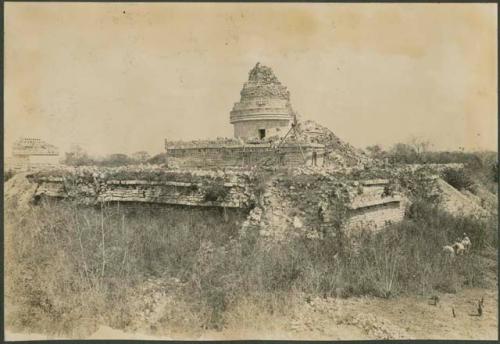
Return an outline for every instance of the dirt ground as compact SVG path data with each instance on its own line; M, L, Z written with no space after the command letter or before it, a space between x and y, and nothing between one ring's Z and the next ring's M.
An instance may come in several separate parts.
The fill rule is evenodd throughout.
M317 298L305 301L294 310L292 316L274 321L275 329L267 332L265 327L259 328L258 332L249 330L206 334L202 339L218 339L227 338L236 339L254 337L261 339L308 339L327 340L386 339L472 339L493 340L497 339L498 328L497 315L498 294L496 290L468 289L455 294L439 294L440 301L435 307L427 297L405 297L387 300L368 297L343 299L329 298ZM482 317L477 316L477 301L484 296L484 307ZM453 318L452 308L456 311Z
M497 289L467 289L454 294L438 294L440 301L435 307L427 297L403 297L387 300L368 297L343 299L331 298L308 298L298 297L296 304L290 310L290 314L282 315L255 317L248 321L243 321L237 317L229 320L227 328L222 331L212 331L172 336L166 328L155 335L150 333L128 332L108 327L103 325L87 339L145 339L149 340L200 339L208 340L233 339L305 339L327 340L400 339L459 339L496 340L498 331L497 319L498 309ZM40 334L23 334L6 332L6 340L50 339ZM484 296L484 305L482 317L477 315L477 302Z

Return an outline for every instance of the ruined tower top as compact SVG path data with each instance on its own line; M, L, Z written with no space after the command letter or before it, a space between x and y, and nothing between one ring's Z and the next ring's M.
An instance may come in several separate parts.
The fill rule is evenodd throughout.
M290 96L289 92L286 87L281 84L270 67L265 66L257 62L254 68L250 70L248 80L244 85L241 93L242 100L247 100L251 98L265 97L270 98L277 98L289 100Z
M271 82L279 84L278 80L274 74L271 68L266 66L260 65L260 62L257 62L256 66L249 72L249 81L258 82Z
M230 121L234 127L234 136L242 139L258 138L262 139L268 136L280 135L290 124L293 119L293 113L290 102L290 94L286 87L278 79L271 68L263 65L258 62L249 72L248 81L244 83L243 87L240 93L241 97L240 101L235 103L230 115Z

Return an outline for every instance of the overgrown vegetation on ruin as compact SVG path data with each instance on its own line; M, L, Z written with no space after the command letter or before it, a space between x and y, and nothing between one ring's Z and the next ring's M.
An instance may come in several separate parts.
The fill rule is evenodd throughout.
M466 170L458 170L448 168L448 169L444 170L442 174L444 180L455 188L459 190L467 190L472 187L474 183L473 179L470 175L470 172Z
M46 178L60 178L73 180L78 183L80 182L85 183L97 180L107 181L108 180L144 180L161 182L172 181L184 181L188 180L194 182L202 180L188 171L183 173L175 172L159 168L129 168L125 167L113 168L81 167L77 170L65 169L56 169L45 171L39 171L32 174L31 177L36 180Z
M205 185L203 190L204 194L204 201L213 202L219 201L223 201L227 196L229 193L228 189L224 186L224 181L222 180L216 180L209 185Z
M248 233L243 239L238 236L239 224L246 214L230 213L230 217L217 210L168 209L163 212L126 210L123 206L77 207L71 203L43 203L22 216L7 205L6 252L8 257L6 269L6 291L8 299L16 301L16 307L7 319L9 325L17 329L39 332L49 328L61 333L77 335L76 331L105 322L116 328L128 328L133 325L139 309L131 300L145 278L177 278L176 288L164 290L175 294L165 313L150 324L153 331L173 324L180 329L221 329L234 310L243 303L259 303L262 312L286 312L286 303L291 296L303 293L308 295L345 297L363 295L394 297L404 294L428 295L434 291L454 292L463 287L487 286L492 273L496 272L495 249L498 243L496 218L478 219L448 215L427 200L416 197L406 220L377 234L361 233L355 246L339 237L316 240L297 238L285 244L273 244L260 239L257 233ZM473 244L472 253L452 260L442 256L442 246L451 243L467 232Z
M459 163L465 166L465 174L474 180L487 187L490 192L496 193L498 185L498 153L493 151L474 152L454 151L433 151L427 150L428 142L418 141L411 143L399 143L395 144L389 149L385 151L378 145L367 147L367 150L370 156L377 159L385 159L394 164L404 165L407 164L442 164Z

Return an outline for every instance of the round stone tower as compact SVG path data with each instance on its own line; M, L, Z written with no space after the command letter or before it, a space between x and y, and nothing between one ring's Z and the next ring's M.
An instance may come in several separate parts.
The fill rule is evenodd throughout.
M235 103L230 115L230 122L234 127L234 138L250 139L257 138L262 139L268 137L285 135L293 122L293 111L291 107L289 90L278 81L271 68L258 64L249 72L249 79L244 85L241 93L241 98L239 102Z

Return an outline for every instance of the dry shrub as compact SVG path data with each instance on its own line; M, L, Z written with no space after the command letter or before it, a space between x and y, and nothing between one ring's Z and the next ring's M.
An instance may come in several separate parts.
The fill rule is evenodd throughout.
M467 171L463 169L457 169L449 168L444 170L442 174L445 181L452 186L457 189L462 190L470 189L473 185L473 181L471 177Z
M197 210L181 209L166 209L160 212L154 210L137 212L124 206L80 207L68 202L57 203L42 201L39 206L32 208L28 215L18 219L16 209L10 209L7 214L6 233L7 241L6 287L8 298L15 303L8 325L19 330L50 332L74 335L79 331L92 331L102 319L115 324L127 325L134 313L126 308L125 290L132 287L147 276L174 276L188 282L196 273L196 261L202 242L209 241L224 245L236 233L234 221L242 219L245 215L229 211L229 221L222 221L223 214L217 209ZM188 300L192 296L186 293Z
M223 201L227 196L229 193L228 189L225 187L223 181L216 181L211 184L205 187L204 192L204 201L213 202L219 201Z

